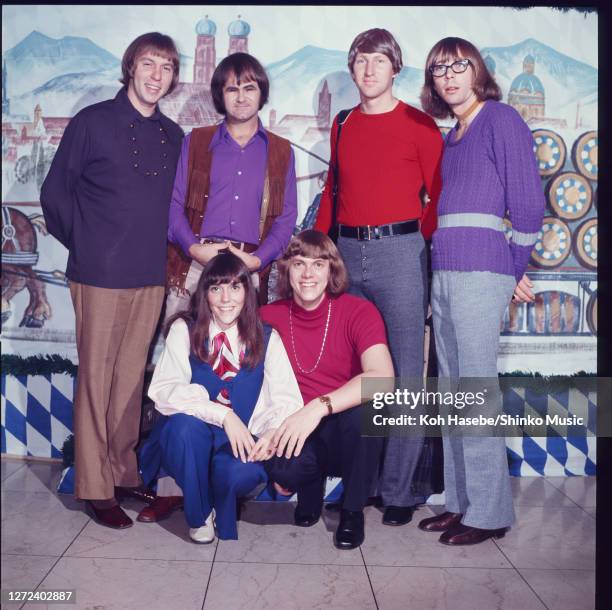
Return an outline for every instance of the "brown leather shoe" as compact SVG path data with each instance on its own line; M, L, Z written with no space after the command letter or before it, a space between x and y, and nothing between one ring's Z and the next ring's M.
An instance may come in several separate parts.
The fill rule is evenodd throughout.
M147 523L160 521L168 517L177 509L183 507L183 496L157 496L150 505L141 510L137 518L138 521Z
M150 489L144 486L130 487L115 486L115 496L117 500L120 500L127 497L134 498L149 504L155 500L156 494Z
M440 536L439 540L442 544L457 546L478 544L485 541L490 538L503 538L508 528L492 529L482 529L468 526L458 523L447 530Z
M445 512L439 515L421 520L418 525L418 528L424 531L435 532L442 532L459 523L463 515L460 513Z
M85 501L86 508L95 521L104 526L115 529L124 529L132 526L134 521L127 515L119 505L116 505L110 508L96 508L91 501Z

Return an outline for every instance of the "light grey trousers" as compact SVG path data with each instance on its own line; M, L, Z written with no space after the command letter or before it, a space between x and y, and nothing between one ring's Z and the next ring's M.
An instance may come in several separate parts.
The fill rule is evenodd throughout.
M497 359L501 321L516 284L514 277L487 272L433 271L431 302L435 336L439 378L488 378L498 380ZM463 514L462 523L468 526L486 529L496 529L513 525L515 518L509 476L505 438L472 436L459 437L444 435L444 474L446 501L446 510Z
M422 378L424 363L424 328L427 306L427 269L425 243L420 232L363 241L350 238L339 237L338 246L347 267L350 279L349 292L367 299L376 305L383 317L396 376L405 379ZM423 438L392 436L387 439L381 475L378 484L378 490L385 506L411 506L424 502L426 498L416 495L412 487L413 478L423 445Z

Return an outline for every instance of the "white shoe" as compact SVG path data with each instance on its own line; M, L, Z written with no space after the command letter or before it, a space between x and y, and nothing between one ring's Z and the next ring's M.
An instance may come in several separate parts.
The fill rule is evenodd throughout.
M189 529L189 535L193 542L200 544L211 544L215 539L214 516L214 509L201 527Z

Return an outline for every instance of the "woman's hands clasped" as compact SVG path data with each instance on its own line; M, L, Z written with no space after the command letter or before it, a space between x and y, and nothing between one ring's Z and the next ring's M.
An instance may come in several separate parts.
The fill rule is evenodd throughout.
M253 437L246 426L238 416L231 409L225 416L223 420L223 427L230 442L233 454L235 458L240 458L243 463L246 463L248 458L256 443Z

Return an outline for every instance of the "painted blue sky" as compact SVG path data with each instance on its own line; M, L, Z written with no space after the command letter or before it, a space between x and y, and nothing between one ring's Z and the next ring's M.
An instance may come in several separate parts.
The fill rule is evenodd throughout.
M398 38L408 63L413 66L422 66L429 48L441 37L455 35L470 39L479 47L508 45L527 38L534 38L571 57L597 68L597 14L585 15L573 10L566 13L542 7L519 11L511 8L491 7L381 7L300 6L292 7L226 5L220 6L70 6L11 5L2 7L3 21L3 52L16 44L34 29L54 38L70 35L84 36L120 58L128 42L145 31L157 29L174 36L184 54L193 55L195 23L207 14L217 23L217 46L223 57L227 51L227 26L240 14L251 26L250 49L263 63L268 64L286 57L299 48L308 44L327 49L347 50L355 34L371 27L386 27Z

